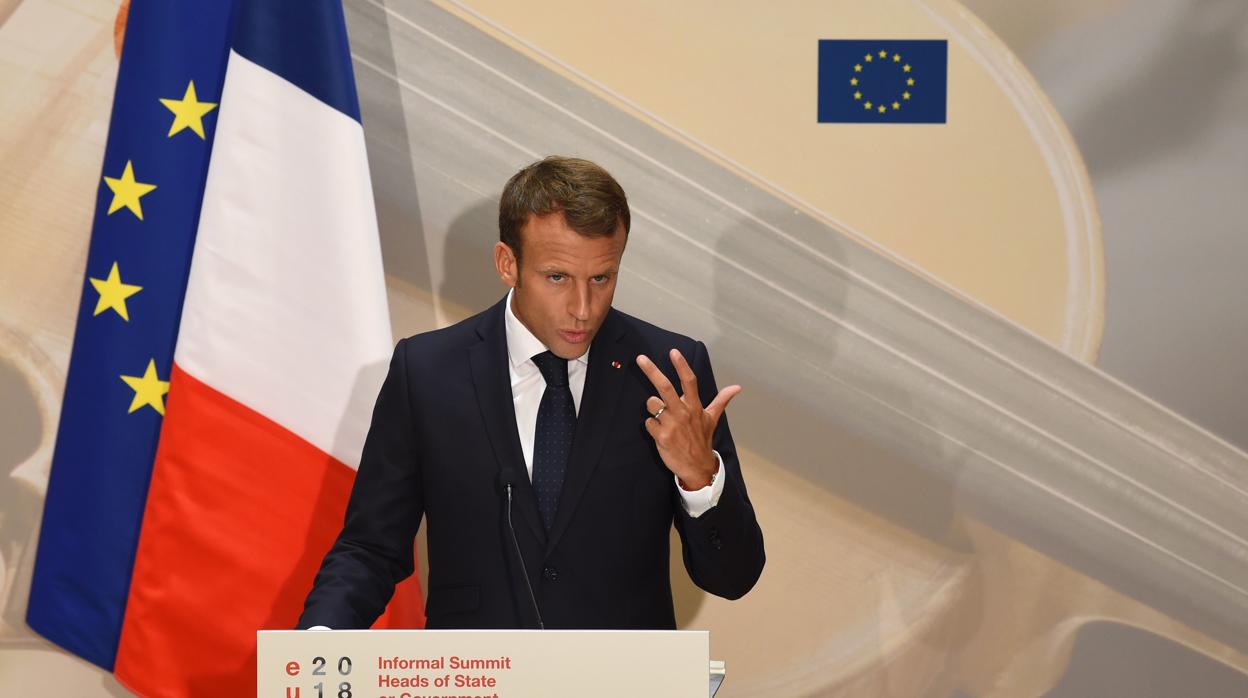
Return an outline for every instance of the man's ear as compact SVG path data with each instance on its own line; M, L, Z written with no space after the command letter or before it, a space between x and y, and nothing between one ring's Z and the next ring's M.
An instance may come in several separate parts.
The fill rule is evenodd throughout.
M519 274L518 263L512 250L507 244L500 241L495 244L494 251L494 259L495 267L500 279L509 287L516 287L519 282Z

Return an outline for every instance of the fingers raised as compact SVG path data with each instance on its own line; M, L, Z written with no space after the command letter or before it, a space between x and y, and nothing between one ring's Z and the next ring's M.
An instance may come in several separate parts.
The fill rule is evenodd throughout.
M740 385L730 385L720 390L716 397L706 408L706 412L712 416L716 422L719 420L731 399L741 392L742 389Z
M675 367L682 384L683 398L692 400L691 406L701 408L702 404L699 397L697 382L696 376L686 360L678 349L673 348L670 352L670 356Z
M641 354L636 358L637 363L658 392L661 399L670 407L679 403L680 399L671 383L658 367L645 354Z

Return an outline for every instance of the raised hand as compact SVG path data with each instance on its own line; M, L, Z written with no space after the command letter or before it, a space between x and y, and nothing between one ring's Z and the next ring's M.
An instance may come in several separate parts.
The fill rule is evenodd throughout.
M663 462L678 478L681 486L687 490L696 490L710 484L718 466L718 460L712 452L712 439L715 428L729 401L743 389L738 384L722 388L709 405L703 406L699 396L696 376L683 356L677 349L671 349L670 356L682 386L682 393L678 394L672 384L657 366L644 354L637 356L636 362L660 394L647 399L647 410L651 415L645 422L645 427L654 440Z

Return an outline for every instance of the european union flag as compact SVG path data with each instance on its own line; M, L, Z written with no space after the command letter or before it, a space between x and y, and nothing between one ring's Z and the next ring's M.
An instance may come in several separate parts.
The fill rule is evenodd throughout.
M233 3L189 0L134 0L125 11L125 32L72 351L53 458L28 607L28 625L53 642L108 670L114 665L169 383L174 352L229 48L228 37Z
M818 52L818 121L822 123L946 123L947 69L947 40L819 40Z

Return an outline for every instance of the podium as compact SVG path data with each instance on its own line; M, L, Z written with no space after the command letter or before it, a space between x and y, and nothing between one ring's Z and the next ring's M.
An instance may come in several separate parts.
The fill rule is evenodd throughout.
M703 631L517 630L348 630L340 631L257 631L257 697L262 698L549 698L594 696L603 698L647 696L658 698L697 698L713 696L724 676L723 662L709 662L709 633Z

